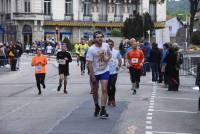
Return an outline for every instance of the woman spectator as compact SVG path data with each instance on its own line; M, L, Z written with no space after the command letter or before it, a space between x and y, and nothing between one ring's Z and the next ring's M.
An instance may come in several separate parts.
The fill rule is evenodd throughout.
M168 80L168 91L178 91L179 85L180 83L179 78L179 74L180 64L182 64L183 60L181 54L178 52L179 48L177 44L178 43L175 43L169 47L169 51L164 61L165 62L167 63L165 68L165 72Z

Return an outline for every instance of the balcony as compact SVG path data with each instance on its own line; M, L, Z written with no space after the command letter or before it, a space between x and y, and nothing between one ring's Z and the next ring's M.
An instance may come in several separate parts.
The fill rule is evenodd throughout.
M92 21L92 15L90 14L86 15L83 15L83 21Z
M67 13L65 15L65 20L73 20L73 14Z
M50 14L44 14L44 20L52 20L53 17L52 16L54 15Z
M108 15L99 15L99 21L102 22L107 22L108 20Z
M13 15L13 19L16 20L42 20L43 19L43 15L45 14L41 13L31 13L33 12L26 13L14 12Z
M117 22L122 22L123 20L123 15L114 15L114 21Z

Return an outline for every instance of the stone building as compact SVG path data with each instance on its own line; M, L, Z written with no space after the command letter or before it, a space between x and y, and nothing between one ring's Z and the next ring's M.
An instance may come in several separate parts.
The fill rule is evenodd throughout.
M4 38L9 35L6 33L8 33L5 25L10 25L14 27L12 33L14 37L11 39L14 40L15 39L23 43L47 39L61 40L67 37L74 42L78 42L81 37L92 38L92 32L98 30L102 30L107 37L110 37L112 28L119 28L123 27L123 22L128 17L132 16L134 12L140 13L149 12L154 22L156 28L162 28L154 32L156 33L163 29L166 16L166 3L160 3L155 0L0 0L0 5L6 5L4 6L0 6L0 20L4 34ZM9 20L5 20L6 16L9 16ZM1 35L1 25L0 27L0 37ZM159 33L155 36L161 36Z

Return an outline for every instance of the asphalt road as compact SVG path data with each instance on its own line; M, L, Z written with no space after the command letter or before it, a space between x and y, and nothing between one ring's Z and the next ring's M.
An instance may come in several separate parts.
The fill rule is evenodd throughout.
M110 115L109 119L105 120L93 117L94 108L91 95L89 94L90 88L87 74L81 77L79 68L74 61L70 66L70 76L68 80L68 93L66 96L63 91L57 92L56 90L58 85L57 64L54 59L48 60L46 82L46 89L42 89L42 95L38 97L34 75L34 70L30 65L30 57L22 56L20 64L20 70L15 72L5 72L0 74L0 134L200 134L200 114L197 110L197 103L199 92L193 89L194 83L194 78L191 76L187 76L181 77L181 86L179 92L170 92L166 89L161 87L161 84L153 83L151 81L151 73L148 73L146 77L142 77L140 89L138 90L137 95L131 95L131 87L128 72L125 68L121 69L117 83L117 91L116 95L117 105L116 107L107 107L107 110Z

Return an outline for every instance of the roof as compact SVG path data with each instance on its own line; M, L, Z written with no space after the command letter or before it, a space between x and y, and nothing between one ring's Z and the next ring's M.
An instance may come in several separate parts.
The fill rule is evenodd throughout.
M74 27L110 27L119 28L123 27L123 22L100 22L84 21L45 21L43 26L59 26ZM154 27L157 29L166 27L165 26L165 22L154 22Z
M166 16L166 21L170 20L171 19L175 17L173 16Z

